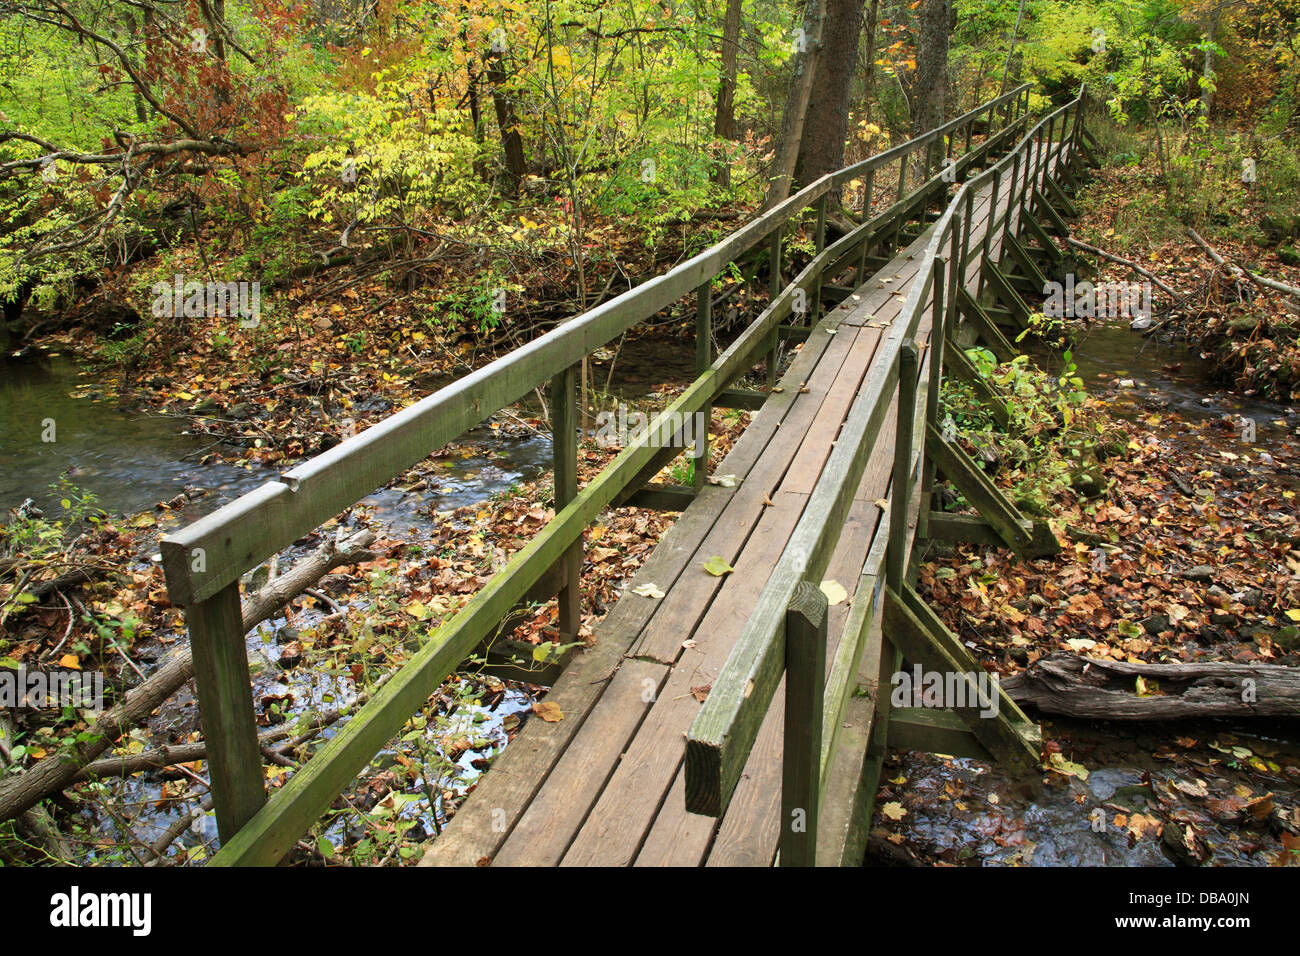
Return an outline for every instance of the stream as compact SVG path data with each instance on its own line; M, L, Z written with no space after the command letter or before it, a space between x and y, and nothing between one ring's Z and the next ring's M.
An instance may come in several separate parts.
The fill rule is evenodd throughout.
M194 497L177 510L183 521L191 521L274 477L273 470L220 463L197 464L212 439L185 433L185 420L126 410L105 399L96 380L63 355L46 354L20 360L0 359L0 518L29 498L48 513L57 512L61 476L97 496L99 506L114 514L135 514L188 492ZM1174 768L1160 761L1155 747L1186 728L1129 732L1083 722L1053 721L1049 732L1105 765L1086 780L1072 778L1033 794L979 762L915 754L891 754L878 807L899 787L926 799L909 805L908 835L942 860L991 865L1174 865L1158 840L1128 841L1122 831L1094 829L1085 811L1100 805L1141 807L1143 790L1168 783ZM1143 339L1122 325L1095 326L1074 349L1074 360L1090 391L1107 396L1116 415L1134 421L1167 412L1190 419L1246 416L1257 424L1259 444L1286 440L1298 424L1292 409L1249 400L1205 384L1209 365L1184 346ZM437 477L418 490L380 489L360 503L370 525L380 536L419 537L434 513L477 504L550 468L551 442L547 434L506 437L480 426L457 443L458 453L439 461ZM276 665L286 640L319 619L321 611L298 611L291 626L282 615L255 630L247 639L257 697L292 701L284 717L340 706L353 695L350 679L303 668L283 673ZM616 399L647 409L661 404L658 388L694 377L690 345L646 337L592 360L592 385L607 406ZM456 766L440 773L436 785L452 792L467 789L530 709L536 690L527 685L497 682L481 703L456 707L453 726L437 735L472 737L474 747L448 757ZM170 804L159 808L160 784L144 774L111 785L118 806L135 808L131 825L137 838L148 842L177 817ZM173 739L194 726L194 703L187 688L162 707L148 729L154 738ZM1289 742L1234 737L1223 727L1206 727L1202 737L1263 756L1296 750ZM396 803L392 809L432 835L446 818L436 797ZM1221 860L1258 864L1249 844L1224 828ZM196 821L180 845L216 844L215 822L210 814ZM119 840L122 832L113 820L96 821L103 839ZM141 662L160 660L164 646L141 647ZM1038 361L1059 370L1060 354L1039 350ZM1276 793L1293 800L1295 787L1280 779ZM56 423L55 441L41 440L49 419ZM397 760L396 750L382 751L378 766ZM326 833L336 844L344 838L340 823ZM539 411L523 402L518 415L532 418Z
M95 506L118 518L151 512L160 501L172 506L159 520L160 534L189 523L275 477L275 469L199 460L213 450L213 438L186 433L186 419L127 409L105 398L112 381L80 369L69 356L50 352L0 358L0 524L25 503L55 518L70 487L93 496ZM504 418L499 432L485 423L458 439L412 487L382 487L360 501L345 524L359 529L358 517L380 537L418 539L430 530L435 515L482 503L551 467L551 437L543 431L503 427L520 418L536 418L542 410L531 395ZM412 837L434 834L447 819L443 801L469 788L532 708L538 688L489 678L481 683L482 701L456 701L446 727L428 727L426 752L437 752L428 781L420 780L432 799L394 792L371 811L413 821ZM356 698L350 676L279 666L285 647L325 615L318 609L299 609L291 622L281 613L246 636L255 700L285 722L347 706ZM646 412L664 406L664 386L680 386L694 378L693 350L650 335L598 352L590 363L590 389L599 408L621 401ZM181 782L141 774L107 781L110 798L137 842L150 843L179 817L175 802L161 800ZM126 745L132 751L184 738L198 727L196 702L187 684ZM170 646L186 639L184 632L142 638L132 646L132 657L147 668L164 658ZM195 820L174 846L220 845L212 813ZM106 815L84 814L104 844L123 844L123 825ZM401 760L408 747L381 750L372 765L382 778L384 768ZM134 862L131 855L91 851L86 858L107 864ZM326 838L341 846L346 835L342 821L326 830ZM307 551L294 547L282 567Z

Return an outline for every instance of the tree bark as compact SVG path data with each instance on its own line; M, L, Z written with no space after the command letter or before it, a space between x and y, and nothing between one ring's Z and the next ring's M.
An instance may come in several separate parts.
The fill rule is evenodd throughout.
M772 163L768 189L762 209L766 211L788 198L810 99L814 76L817 68L825 0L806 0L803 21L794 56L794 66L783 116L782 131L777 154Z
M863 0L827 0L826 17L822 32L820 52L810 94L811 113L804 125L794 175L795 186L799 187L814 181L824 174L838 170L844 165L844 151L849 125L849 111L864 12Z
M737 70L742 8L742 0L728 0L725 14L721 52L721 73L715 111L714 133L719 139L736 140L736 130L734 100L737 83ZM714 181L725 188L730 186L730 163L724 160L715 166L713 174Z
M1084 718L1115 720L1163 720L1212 717L1294 717L1300 710L1300 669L1274 665L1249 665L1225 663L1167 664L1138 664L1080 657L1059 651L1032 664L1025 672L1001 681L1002 688L1019 704L1031 704L1040 711ZM1141 677L1151 692L1149 696L1137 696L1137 679Z
M950 7L949 0L923 0L917 58L917 79L913 99L914 135L920 135L941 124L945 113L948 57L948 30ZM943 149L942 144L936 144L928 150L927 169L933 168L936 154Z
M520 184L527 171L526 159L518 119L513 102L505 88L506 76L503 67L503 53L493 52L487 58L486 78L490 86L505 159L506 177L506 192L511 197L517 197Z
M138 724L193 676L192 649L188 645L173 654L147 679L127 693L123 700L97 719L87 733L88 741L73 755L46 758L20 775L0 782L0 820L7 820L30 809L40 801L74 782L83 768L105 752L120 736ZM375 539L371 531L361 531L339 544L332 542L318 549L283 575L243 601L241 612L243 626L246 633L333 568L369 559L372 555L364 549Z

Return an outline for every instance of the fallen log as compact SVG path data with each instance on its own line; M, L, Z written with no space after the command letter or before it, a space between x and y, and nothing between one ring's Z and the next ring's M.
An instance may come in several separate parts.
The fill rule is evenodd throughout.
M146 680L128 692L121 701L97 719L76 752L42 760L23 773L0 782L0 821L12 818L74 782L82 769L98 758L122 735L141 722L193 676L192 650L188 645L174 653ZM369 530L359 532L341 542L330 541L242 603L242 622L246 633L333 568L371 559L372 555L366 549L375 537Z
M1224 663L1147 664L1088 658L1058 651L1030 665L1027 671L1002 680L1000 685L1017 704L1030 705L1043 712L1085 718L1116 720L1169 720L1212 717L1300 717L1300 669L1274 665L1251 665ZM1148 693L1139 696L1137 682L1140 677Z

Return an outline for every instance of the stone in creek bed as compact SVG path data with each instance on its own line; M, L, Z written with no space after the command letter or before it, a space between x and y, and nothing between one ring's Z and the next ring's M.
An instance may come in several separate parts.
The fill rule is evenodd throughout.
M1218 626L1227 628L1236 627L1238 623L1238 619L1236 615L1229 613L1212 612L1210 616L1211 623Z
M290 625L286 625L277 629L275 636L276 643L282 645L288 644L296 641L300 638L300 633L298 629Z
M1148 617L1140 622L1143 629L1149 634L1154 636L1170 628L1170 620L1167 614L1156 614Z
M297 641L293 641L283 646L282 653L276 664L282 669L290 669L296 666L301 662L303 654L303 649L301 644Z
M1213 567L1206 565L1198 565L1186 571L1182 572L1181 576L1187 580L1207 582L1213 580L1216 573Z

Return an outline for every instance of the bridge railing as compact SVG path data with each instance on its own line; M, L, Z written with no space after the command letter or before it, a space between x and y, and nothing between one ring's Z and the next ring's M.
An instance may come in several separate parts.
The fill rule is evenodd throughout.
M1033 202L1062 153L1078 141L1086 95L1082 90L1077 98L1040 119L1003 159L964 183L938 219L901 312L884 339L804 510L731 653L687 735L685 792L688 811L720 817L726 810L782 678L786 679L784 762L780 854L782 864L805 865L815 863L820 803L870 630L880 613L885 586L901 591L922 498L926 427L935 427L944 350L957 328L956 290L965 283L968 263L989 251L988 237L973 244L970 227L979 207L989 203L989 234L1009 230L1025 205ZM839 644L827 670L826 600L818 588L829 563L894 395L898 395L894 461L888 507L877 526ZM922 362L915 336L927 309L931 317L929 343ZM886 635L881 647L882 679L897 666ZM876 714L888 720L888 692L877 688ZM1006 212L998 213L998 202L1008 200ZM801 274L791 288L808 278Z
M859 276L868 250L906 210L924 209L945 187L938 175L905 196L906 166L924 148L923 179L941 142L951 159L961 131L968 147L954 163L964 169L1025 122L1028 85L1019 87L915 139L821 178L674 269L591 309L163 539L161 549L171 603L185 607L221 847L212 864L272 864L281 858L438 687L525 598L559 594L561 632L577 632L582 533L606 507L624 501L684 449L682 424L695 412L707 412L731 384L766 353L772 377L781 322L793 315L793 289L820 287L821 276L859 256ZM550 381L552 387L556 514L467 604L430 633L425 643L268 801L256 729L241 612L240 577L492 415ZM582 358L692 293L696 298L698 378L579 493L577 485L576 368ZM765 309L722 354L712 356L712 285L732 263L762 252L768 255L774 295ZM823 247L828 196L856 177L869 177L895 161L899 166L899 199L888 212L872 218L829 248ZM817 255L795 283L780 291L782 236L815 209ZM989 136L972 148L972 134L980 124Z

